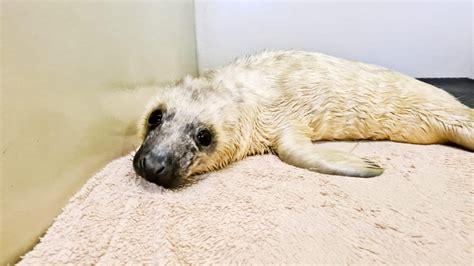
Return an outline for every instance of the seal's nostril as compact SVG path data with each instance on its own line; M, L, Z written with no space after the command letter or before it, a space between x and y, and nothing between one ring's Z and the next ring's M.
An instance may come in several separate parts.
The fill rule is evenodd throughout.
M160 174L164 171L165 167L166 166L160 166L160 168L159 166L155 172L155 175L159 175Z
M140 162L140 168L143 169L141 170L145 172L146 170L146 160L144 157Z

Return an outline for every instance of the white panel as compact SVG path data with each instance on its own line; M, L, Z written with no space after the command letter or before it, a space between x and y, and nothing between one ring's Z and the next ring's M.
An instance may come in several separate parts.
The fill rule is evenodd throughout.
M307 1L302 2L294 1L271 2L267 1L202 1L198 0L195 5L199 69L215 67L225 64L237 56L266 49L302 49L321 52L337 56L376 64L397 70L416 77L471 77L472 59L472 2L445 1L441 2L421 1L376 2L364 1L329 2Z

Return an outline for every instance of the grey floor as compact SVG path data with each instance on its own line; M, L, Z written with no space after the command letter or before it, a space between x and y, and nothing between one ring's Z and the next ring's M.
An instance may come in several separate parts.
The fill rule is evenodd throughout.
M474 108L474 80L467 78L420 78L419 80L430 84L439 88L443 89L451 94L457 98L463 103L469 107Z

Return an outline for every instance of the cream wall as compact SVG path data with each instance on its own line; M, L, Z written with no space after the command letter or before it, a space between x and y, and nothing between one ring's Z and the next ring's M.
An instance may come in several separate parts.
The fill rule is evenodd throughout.
M129 122L140 110L144 93L138 94L134 92L116 94L117 88L136 83L164 82L174 80L187 73L196 74L193 0L174 1L124 2L54 2L38 1L34 2L14 1L1 3L1 200L1 231L0 264L14 261L34 244L67 201L90 176L112 159L130 151L134 143L134 130Z

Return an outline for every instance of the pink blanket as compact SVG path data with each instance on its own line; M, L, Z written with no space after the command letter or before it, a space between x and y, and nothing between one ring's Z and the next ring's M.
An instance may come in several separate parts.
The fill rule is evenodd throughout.
M74 196L37 246L23 258L20 264L47 263L100 264L149 263L195 264L214 263L420 263L448 263L471 264L473 260L474 204L474 154L457 148L435 145L425 146L385 142L327 143L314 145L329 146L373 159L386 169L382 176L366 179L324 175L286 165L273 155L250 157L225 169L202 176L195 184L178 191L165 190L136 177L131 166L131 155L112 162L96 175Z

